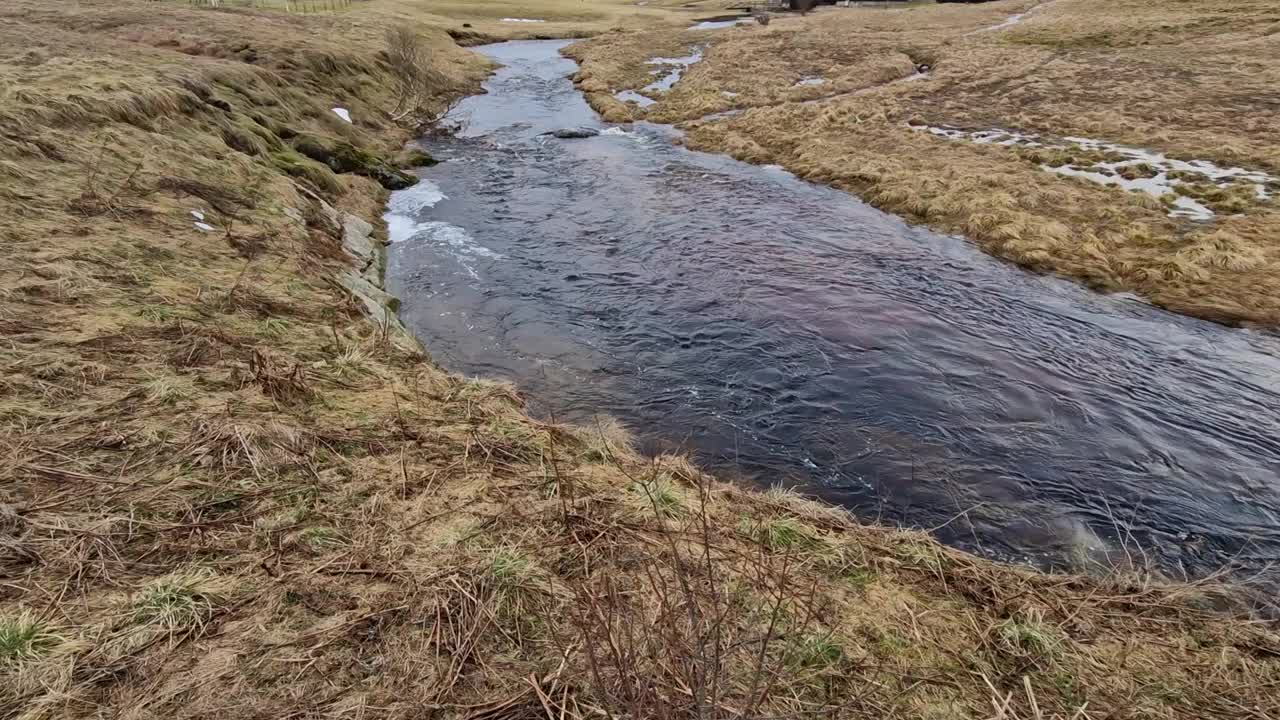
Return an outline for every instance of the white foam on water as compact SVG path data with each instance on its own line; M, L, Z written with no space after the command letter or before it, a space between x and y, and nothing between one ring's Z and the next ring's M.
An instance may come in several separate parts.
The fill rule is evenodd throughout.
M1149 305L1152 304L1148 300L1132 292L1117 292L1115 293L1110 293L1108 297L1118 300L1133 302Z
M505 257L480 244L464 228L441 221L429 221L418 224L412 237L414 241L428 242L442 248L447 248L451 256L471 278L479 280L480 276L473 263L478 258L499 260Z
M435 183L426 179L422 179L417 183L409 188L393 192L387 206L390 212L400 214L413 214L423 209L433 207L447 197Z
M194 222L194 227L203 232L209 232L214 230L213 226L203 222Z
M330 110L347 123L352 123L351 117L349 111L345 108L335 107Z
M388 237L391 242L401 242L416 235L421 225L417 216L421 211L432 207L447 197L436 184L423 178L416 184L403 190L393 192L388 202L387 210L383 216L388 228Z
M637 132L626 130L620 127L608 127L600 132L601 136L605 136L625 138L634 142L644 145L650 144L651 140L648 136Z
M423 237L439 244L447 245L459 255L503 260L504 256L480 244L463 228L441 221L431 221L422 224L419 229Z
M547 21L543 19L520 18L502 18L500 22L515 23L543 23Z
M1142 192L1156 198L1167 198L1169 216L1201 221L1213 220L1215 212L1199 200L1177 193L1176 186L1202 182L1208 182L1221 187L1237 184L1251 185L1256 198L1262 203L1271 199L1270 185L1280 184L1280 179L1264 172L1235 167L1222 167L1205 160L1178 160L1155 151L1112 143L1092 138L1078 137L1049 138L1002 128L973 131L937 126L911 126L946 139L1009 147L1041 147L1063 150L1083 150L1106 153L1122 158L1094 163L1084 168L1068 165L1058 166L1040 165L1046 171L1128 191ZM1150 170L1143 169L1143 174L1154 173L1151 177L1124 177L1124 169L1149 166Z

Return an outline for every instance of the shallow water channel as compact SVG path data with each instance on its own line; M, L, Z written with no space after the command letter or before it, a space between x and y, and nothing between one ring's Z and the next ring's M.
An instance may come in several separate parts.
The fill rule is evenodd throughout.
M618 417L652 449L681 446L721 472L766 484L789 483L872 518L933 529L944 541L1008 559L1060 565L1082 553L1143 553L1173 574L1205 574L1232 560L1248 572L1280 556L1280 340L1166 313L1128 296L1102 296L1065 281L1031 274L983 254L966 241L909 225L837 190L801 181L783 171L680 148L670 128L644 124L614 128L600 121L567 79L576 66L559 55L559 41L526 41L478 48L504 64L479 95L465 100L451 116L457 135L423 141L443 163L423 171L424 182L391 198L389 284L403 300L402 315L442 364L456 371L512 379L533 399L536 413L587 424L599 413ZM579 126L603 130L597 138L557 139L542 132Z

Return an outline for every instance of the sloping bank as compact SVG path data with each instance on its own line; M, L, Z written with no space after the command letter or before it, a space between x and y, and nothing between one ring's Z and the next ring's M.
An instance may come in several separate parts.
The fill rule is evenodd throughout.
M394 301L378 293L383 188L371 178L308 158L306 137L327 149L308 152L387 158L403 135L388 120L391 82L376 16L306 18L103 1L66 7L10 2L0 26L4 78L18 85L0 109L0 203L8 261L0 271L0 420L5 478L0 484L0 715L7 717L749 717L825 713L841 717L1265 717L1277 713L1280 645L1268 626L1226 618L1231 602L1208 583L1167 586L1128 572L1097 578L1052 576L975 559L916 534L859 525L843 514L782 492L757 493L716 482L678 458L637 458L616 429L555 426L529 418L511 387L447 374L395 328ZM464 89L479 67L427 28L439 69Z

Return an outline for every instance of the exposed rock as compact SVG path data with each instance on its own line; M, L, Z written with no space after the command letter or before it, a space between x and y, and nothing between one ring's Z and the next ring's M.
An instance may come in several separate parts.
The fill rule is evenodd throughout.
M414 185L417 181L416 177L397 168L383 158L355 146L348 141L308 134L297 136L294 142L294 150L317 162L323 163L335 173L352 173L368 177L378 182L385 188L391 190L400 190Z
M341 220L343 248L355 259L361 275L367 281L376 285L381 285L384 266L382 246L372 238L373 226L363 219L349 213L344 213Z
M395 162L396 166L402 169L410 169L420 167L429 167L438 164L438 161L433 158L430 154L420 149L413 148L400 152L395 158Z
M577 139L593 137L600 134L598 130L590 128L563 128L557 130L548 132L543 134L551 135L557 138L564 139Z
M399 299L383 290L362 276L357 274L353 271L348 271L339 276L339 283L353 295L363 302L369 315L376 321L382 321L389 313L392 317L398 312L400 305Z
M340 221L343 247L356 261L357 269L346 271L338 277L339 284L362 303L371 320L385 328L388 338L398 346L414 352L421 352L421 345L399 319L400 299L382 289L385 255L383 247L372 237L373 225L355 215L338 211L321 200L321 211Z
M313 189L324 195L332 197L340 193L343 188L328 166L314 161L292 150L286 150L271 154L271 163L279 170L292 177L304 180L311 185Z

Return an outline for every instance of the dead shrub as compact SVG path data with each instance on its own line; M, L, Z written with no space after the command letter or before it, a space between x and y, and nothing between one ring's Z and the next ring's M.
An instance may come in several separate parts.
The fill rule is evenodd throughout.
M200 419L191 431L185 453L194 465L213 468L230 475L251 474L260 478L302 461L311 454L314 439L299 430L277 422L258 423L250 421L235 421L229 415Z
M87 217L94 217L109 213L119 218L125 215L135 215L145 213L144 209L129 202L144 196L147 192L138 184L138 175L142 168L141 160L134 164L126 176L116 182L114 188L108 189L104 187L105 180L102 164L106 149L105 142L99 149L92 162L86 166L85 173L80 195L69 203L69 208Z
M626 558L627 573L597 561L589 572L569 583L572 595L558 622L548 617L548 627L561 628L554 640L593 698L610 716L645 718L756 718L826 714L848 705L852 697L841 680L844 651L822 624L830 613L813 580L801 576L795 552L771 553L757 543L742 547L741 538L721 536L721 521L711 516L709 480L693 480L697 503L679 524L651 492L649 496L661 547L641 557Z
M429 100L434 96L443 93L450 85L446 77L433 67L431 52L420 35L408 27L399 26L386 31L386 56L396 84L395 94L397 103L392 115L394 121L399 122L407 120L419 125L428 124L441 116L443 112L428 115L426 110Z
M171 192L178 195L187 195L197 197L209 204L214 210L228 217L236 217L240 208L251 208L255 205L252 199L231 188L194 179L172 176L161 176L155 183L155 189Z
M260 387L264 394L279 402L286 403L300 402L310 399L313 393L307 382L305 369L300 363L294 363L288 369L284 369L281 363L273 360L259 349L255 349L249 360L249 370L252 375L252 382Z

